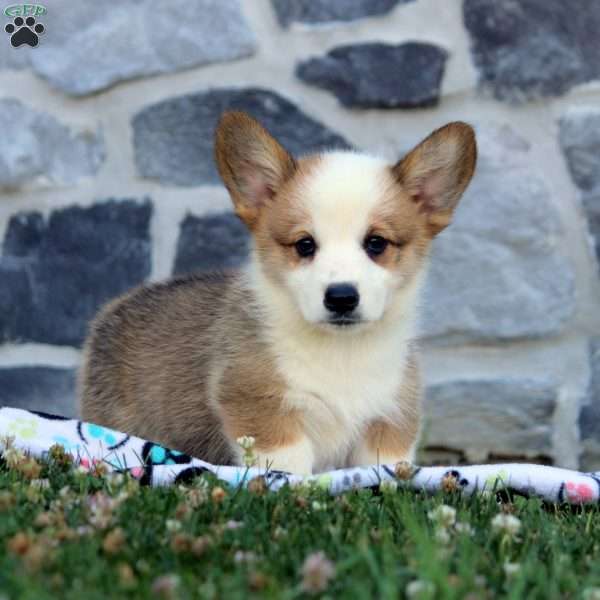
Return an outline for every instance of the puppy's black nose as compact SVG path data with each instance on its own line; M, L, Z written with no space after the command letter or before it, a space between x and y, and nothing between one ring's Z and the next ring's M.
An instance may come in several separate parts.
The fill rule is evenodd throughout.
M325 307L330 311L340 315L353 311L359 305L359 295L358 291L354 285L348 283L330 284L325 292L324 301Z

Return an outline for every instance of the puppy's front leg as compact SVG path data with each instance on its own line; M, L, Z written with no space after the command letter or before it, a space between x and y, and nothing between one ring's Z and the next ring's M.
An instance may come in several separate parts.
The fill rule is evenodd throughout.
M293 442L283 446L272 448L261 448L258 441L256 445L256 454L258 457L259 467L289 472L298 475L308 475L312 474L314 458L314 452L312 444L306 436L303 435Z
M383 420L377 420L372 422L367 426L360 439L349 455L348 466L360 466L380 464L392 464L402 461L413 461L414 457L418 430L413 424L397 424Z
M226 433L232 441L244 436L252 436L255 441L253 451L260 468L267 468L284 471L299 475L307 475L312 473L315 453L311 442L304 432L302 415L298 411L281 408L272 398L257 410L253 411L240 410L240 405L225 406L221 414ZM243 464L243 449L238 446L233 448L237 456L237 464Z

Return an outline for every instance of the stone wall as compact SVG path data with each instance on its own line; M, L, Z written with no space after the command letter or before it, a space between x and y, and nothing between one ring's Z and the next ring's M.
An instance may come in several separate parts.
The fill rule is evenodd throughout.
M40 46L13 48L5 37L0 46L0 399L2 403L73 414L73 382L87 323L100 304L141 281L162 279L176 273L239 265L247 257L247 233L233 215L212 161L212 130L221 111L235 106L257 115L291 151L301 153L324 147L359 147L394 159L436 127L456 118L472 122L478 130L480 157L476 178L459 208L455 223L437 239L424 304L423 327L428 418L423 435L427 459L490 460L515 457L600 469L600 286L598 264L600 241L600 2L578 0L577 10L562 0L179 0L145 0L48 0Z

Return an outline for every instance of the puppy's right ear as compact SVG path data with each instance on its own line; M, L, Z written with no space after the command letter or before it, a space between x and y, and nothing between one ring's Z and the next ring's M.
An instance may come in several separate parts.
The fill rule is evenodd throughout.
M450 223L454 210L473 175L477 156L477 148L474 130L470 125L462 122L452 122L438 129L431 134L393 167L392 171L403 188L426 216L432 236L437 234Z
M257 121L245 113L236 111L223 113L216 130L215 149L216 162L221 177L231 196L236 214L252 229L257 221L260 209L276 195L283 183L293 175L296 167L294 159Z

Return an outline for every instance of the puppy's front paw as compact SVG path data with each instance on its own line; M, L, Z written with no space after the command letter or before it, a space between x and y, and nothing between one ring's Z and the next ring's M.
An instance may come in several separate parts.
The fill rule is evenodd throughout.
M347 466L351 467L379 465L394 465L401 462L413 463L415 456L415 450L413 446L407 452L384 452L378 449L369 448L363 444L351 451L347 461Z

